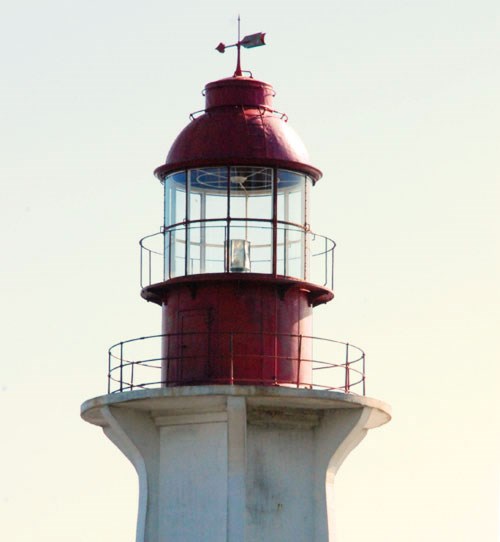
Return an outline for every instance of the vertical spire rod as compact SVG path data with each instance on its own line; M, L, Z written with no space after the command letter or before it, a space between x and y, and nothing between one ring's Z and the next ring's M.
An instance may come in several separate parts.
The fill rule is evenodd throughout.
M236 69L234 73L234 76L242 76L242 73L240 59L240 51L241 47L240 38L240 15L238 15L238 30L237 51L237 64Z

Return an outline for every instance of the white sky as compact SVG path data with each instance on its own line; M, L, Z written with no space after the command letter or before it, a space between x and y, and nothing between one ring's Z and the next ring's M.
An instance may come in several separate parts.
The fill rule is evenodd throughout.
M276 108L287 113L325 176L314 190L314 231L336 239L336 300L316 311L315 334L352 342L367 351L368 394L393 405L392 424L371 432L338 473L337 500L338 542L498 541L500 473L499 328L500 305L499 202L499 5L497 0L373 0L285 2L266 0L165 2L20 0L0 6L0 127L2 338L3 359L0 376L0 537L11 542L133 541L137 500L135 472L99 429L79 420L79 404L106 391L106 347L120 340L159 332L160 310L139 298L139 237L158 230L162 219L162 188L152 175L191 112L203 108L201 90L206 82L233 74L234 53L217 54L215 45L234 41L237 13L241 12L244 33L267 31L268 46L245 53L242 66L277 88Z

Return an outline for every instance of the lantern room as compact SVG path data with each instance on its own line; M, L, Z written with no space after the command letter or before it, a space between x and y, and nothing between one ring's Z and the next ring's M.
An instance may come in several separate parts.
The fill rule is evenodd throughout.
M172 146L165 164L154 171L164 185L164 262L163 280L205 273L259 273L293 277L305 280L311 278L311 252L315 243L319 252L324 252L324 246L310 231L309 201L311 188L321 175L320 171L309 165L307 151L298 137L288 124L286 115L273 110L274 89L268 84L249 77L232 77L209 83L204 90L206 108L191 115L191 122L179 135ZM326 283L331 284L332 266L328 265ZM329 241L327 251L333 252L333 242Z
M301 172L263 166L232 165L215 167L192 168L172 173L164 177L164 256L165 281L175 277L204 273L261 273L294 277L307 280L310 266L308 201L312 178Z

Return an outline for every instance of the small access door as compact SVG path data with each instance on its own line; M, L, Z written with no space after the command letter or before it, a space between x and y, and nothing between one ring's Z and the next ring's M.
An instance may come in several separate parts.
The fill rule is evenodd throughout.
M198 383L205 382L209 379L211 371L210 360L210 309L193 309L191 310L180 311L179 316L180 327L179 346L179 362L177 379L181 384Z

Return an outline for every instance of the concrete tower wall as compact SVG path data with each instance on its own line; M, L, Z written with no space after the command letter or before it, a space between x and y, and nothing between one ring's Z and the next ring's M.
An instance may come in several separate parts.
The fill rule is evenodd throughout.
M83 415L86 420L103 427L106 434L134 464L139 476L140 499L137 542L291 542L327 542L333 540L330 516L326 515L335 473L346 456L362 439L368 429L385 423L389 418L386 406L376 400L332 392L319 392L300 389L221 386L199 386L132 392L105 396L84 404Z

